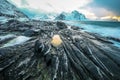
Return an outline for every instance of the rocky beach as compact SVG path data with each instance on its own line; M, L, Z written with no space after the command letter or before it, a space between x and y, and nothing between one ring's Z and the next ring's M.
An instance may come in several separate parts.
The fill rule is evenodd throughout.
M17 8L5 0L1 0L0 5L4 8L0 7L1 12L0 13L0 17L5 18L6 18L6 21L1 21L0 24L0 80L120 80L120 48L116 46L112 45L115 44L110 40L114 40L120 42L120 38L108 37L104 37L98 34L93 33L85 31L81 28L77 26L73 26L69 24L63 23L65 22L54 20L56 21L52 21L32 20L30 19L25 15L22 12L16 11ZM2 12L10 11L8 10L9 8L12 10L13 10L15 15L9 16L12 14L6 14ZM2 6L6 4L10 6L7 8L5 8ZM24 18L21 22L20 18Z

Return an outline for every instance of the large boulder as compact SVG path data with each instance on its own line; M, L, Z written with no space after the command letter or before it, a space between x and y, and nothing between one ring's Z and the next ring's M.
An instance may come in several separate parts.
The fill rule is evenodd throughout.
M57 21L57 23L56 24L59 29L63 29L67 28L67 25L63 22Z

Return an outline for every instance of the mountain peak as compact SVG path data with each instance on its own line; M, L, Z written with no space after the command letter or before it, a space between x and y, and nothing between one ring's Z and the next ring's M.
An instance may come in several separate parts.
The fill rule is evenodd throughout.
M11 18L16 17L16 18L23 17L27 17L27 16L23 14L23 13L19 11L19 9L8 1L6 0L0 0L0 16L11 17Z
M54 19L59 20L78 20L76 21L80 20L78 21L85 20L86 19L85 15L81 13L80 13L76 10L75 10L70 13L63 12Z

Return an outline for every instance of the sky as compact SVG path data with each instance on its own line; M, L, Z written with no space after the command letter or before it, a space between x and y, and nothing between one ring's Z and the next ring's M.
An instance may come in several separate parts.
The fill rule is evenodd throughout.
M115 17L114 18L117 16L120 16L120 5L119 7L120 0L62 0L64 1L60 0L8 0L19 8L26 8L33 11L40 12L46 12L51 13L53 12L60 13L64 11L65 12L70 12L74 10L78 10L79 12L84 14L87 18L94 19L102 19Z

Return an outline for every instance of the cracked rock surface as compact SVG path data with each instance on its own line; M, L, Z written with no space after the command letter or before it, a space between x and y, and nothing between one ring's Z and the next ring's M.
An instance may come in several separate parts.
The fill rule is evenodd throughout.
M4 39L0 38L0 48L0 80L120 80L120 48L113 46L112 42L110 42L108 38L103 37L99 35L94 35L96 34L86 32L78 28L76 29L70 27L70 24L69 26L62 22L38 21L28 21L23 23L18 21L14 21L6 24L2 24L0 27L0 31L4 33L1 35L7 35L11 33L15 34L17 36L12 36L5 38ZM9 41L14 39L18 36L23 36L30 37L30 39L22 43L13 46L3 47L4 44L9 43ZM52 37L57 34L61 37L62 43L58 46L56 47L51 44ZM13 24L18 26L17 27L13 26Z

